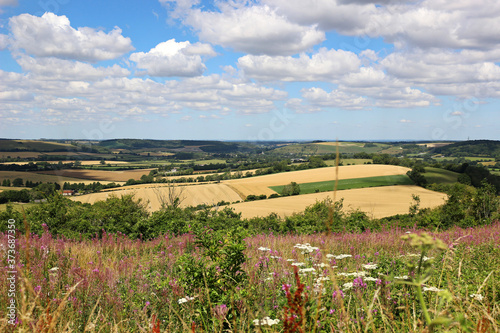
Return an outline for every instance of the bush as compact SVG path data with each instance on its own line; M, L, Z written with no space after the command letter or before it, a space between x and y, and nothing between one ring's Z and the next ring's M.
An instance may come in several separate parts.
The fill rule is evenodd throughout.
M300 194L300 186L295 182L291 182L291 183L285 186L282 191L281 195L284 196L296 195Z

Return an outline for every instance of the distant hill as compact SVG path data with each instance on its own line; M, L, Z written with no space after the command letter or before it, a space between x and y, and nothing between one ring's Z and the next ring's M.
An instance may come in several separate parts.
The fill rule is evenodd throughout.
M20 140L4 139L0 139L0 151L9 152L20 152L24 151L43 152L54 152L73 151L77 151L77 147L70 144L49 141L37 140Z
M500 158L500 141L486 140L476 140L472 141L466 141L453 143L445 146L433 148L432 152L436 154L441 154L445 156L462 157L468 156L483 157L487 157Z
M233 142L211 141L195 140L160 140L138 139L114 139L112 140L106 140L99 143L99 147L105 147L109 149L125 149L130 150L153 149L162 149L170 151L199 151L213 153L225 153L237 151L244 149L246 144L244 144Z

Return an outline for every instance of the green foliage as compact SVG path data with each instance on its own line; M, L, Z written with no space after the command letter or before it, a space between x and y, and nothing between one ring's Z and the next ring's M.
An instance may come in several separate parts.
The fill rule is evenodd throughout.
M296 195L300 194L300 187L296 182L292 182L289 184L284 186L281 192L281 195L284 196Z
M422 175L420 171L417 171L422 168L418 167L414 167L412 170L407 172L407 176L418 186L424 186L427 184L427 180L424 175Z
M12 186L17 187L22 187L24 185L23 180L22 178L15 178L12 183Z
M181 274L181 281L183 288L187 295L194 295L200 293L204 288L208 295L210 302L229 304L231 295L237 287L242 285L247 279L247 275L241 266L247 261L244 252L246 248L244 240L247 234L242 228L236 228L226 231L221 230L217 231L207 228L198 227L193 229L193 233L195 236L194 245L201 251L195 255L188 251L180 257L176 264Z

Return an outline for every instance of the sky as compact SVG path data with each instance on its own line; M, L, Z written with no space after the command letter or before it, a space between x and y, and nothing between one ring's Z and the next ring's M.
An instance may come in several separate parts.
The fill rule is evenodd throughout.
M453 140L500 139L500 0L216 0L0 0L0 138L33 139L75 139L98 140L118 138L234 140L264 141L277 140Z

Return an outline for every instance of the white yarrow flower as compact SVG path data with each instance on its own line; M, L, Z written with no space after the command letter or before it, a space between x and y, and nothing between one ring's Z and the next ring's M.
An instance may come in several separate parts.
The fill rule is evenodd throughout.
M266 325L271 326L279 323L281 321L278 319L274 319L274 320L269 317L266 317L260 320L258 319L253 320L254 325L258 326L261 325Z
M374 282L378 280L377 278L371 277L366 277L362 280L365 281L372 281Z
M342 255L334 256L335 259L340 260L346 258L352 257L352 255L348 254L340 254Z
M351 276L356 277L365 277L367 273L368 272L362 271L358 272L348 273L339 273L336 275L349 277Z
M316 270L315 269L311 267L312 268L307 268L299 269L299 273L316 273Z
M259 247L258 250L263 251L270 251L270 249L265 247Z
M343 284L343 288L344 290L348 290L352 288L353 287L353 283L351 282Z
M292 262L291 265L294 266L304 266L305 264L306 263L298 262Z
M361 266L365 269L372 270L377 269L378 265L377 267L377 264L365 264L367 265L363 265Z
M478 301L482 301L484 298L485 297L480 294L471 294L470 297Z

